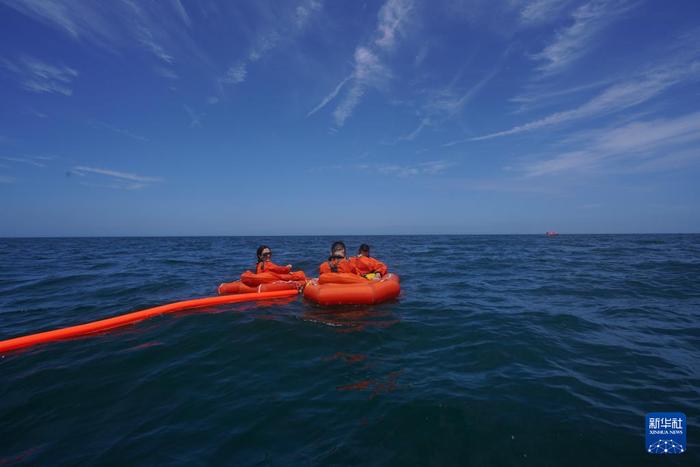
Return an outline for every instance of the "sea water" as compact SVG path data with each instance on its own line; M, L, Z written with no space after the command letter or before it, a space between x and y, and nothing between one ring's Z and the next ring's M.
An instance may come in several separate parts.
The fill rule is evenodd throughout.
M167 315L94 336L53 343L0 356L0 464L86 465L461 465L700 465L700 235L533 235L527 236L391 236L342 238L353 251L363 242L401 278L402 292L398 301L371 307L320 308L300 299L228 305ZM183 299L215 295L217 286L254 267L256 247L268 244L278 265L289 263L313 276L335 237L200 237L164 238L0 239L0 339L81 323ZM661 458L647 453L644 446L645 412L681 411L687 415L688 445L684 454Z

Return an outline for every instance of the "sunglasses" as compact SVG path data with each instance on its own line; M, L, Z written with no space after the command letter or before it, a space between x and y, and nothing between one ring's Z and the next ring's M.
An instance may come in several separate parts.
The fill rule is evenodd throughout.
M270 252L265 252L260 256L265 257L271 257L272 255L272 253Z

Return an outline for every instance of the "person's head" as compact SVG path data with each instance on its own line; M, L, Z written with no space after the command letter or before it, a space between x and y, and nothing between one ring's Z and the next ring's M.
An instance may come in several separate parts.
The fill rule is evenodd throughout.
M257 250L257 256L258 262L270 260L272 255L271 249L267 246L265 245L261 245Z
M341 241L337 241L332 244L331 249L331 257L340 258L345 258L346 254L346 248L345 244Z
M361 244L358 250L358 254L361 256L364 256L369 257L370 255L370 249L369 245L365 244Z

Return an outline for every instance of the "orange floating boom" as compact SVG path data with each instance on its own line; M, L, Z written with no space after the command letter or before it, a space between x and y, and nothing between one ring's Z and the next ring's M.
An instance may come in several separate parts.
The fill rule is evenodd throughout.
M225 304L259 300L289 297L298 294L297 290L283 290L277 291L210 297L180 301L93 322L24 336L0 341L0 354L15 350L53 341L78 337L134 323L159 315L195 308Z

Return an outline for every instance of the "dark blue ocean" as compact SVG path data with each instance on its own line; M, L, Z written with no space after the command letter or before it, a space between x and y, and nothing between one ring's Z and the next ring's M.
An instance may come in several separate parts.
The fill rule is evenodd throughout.
M558 236L392 236L343 238L352 251L363 241L401 277L402 292L398 301L368 308L322 309L302 300L230 305L163 316L98 335L41 346L0 356L0 465L452 465L501 466L700 465L700 235L564 235ZM166 238L0 239L0 339L94 320L178 300L215 295L217 285L253 267L256 247L263 242L272 247L276 263L291 263L313 276L334 237L200 237ZM645 412L678 411L688 415L688 452L674 456L653 456L644 451Z

